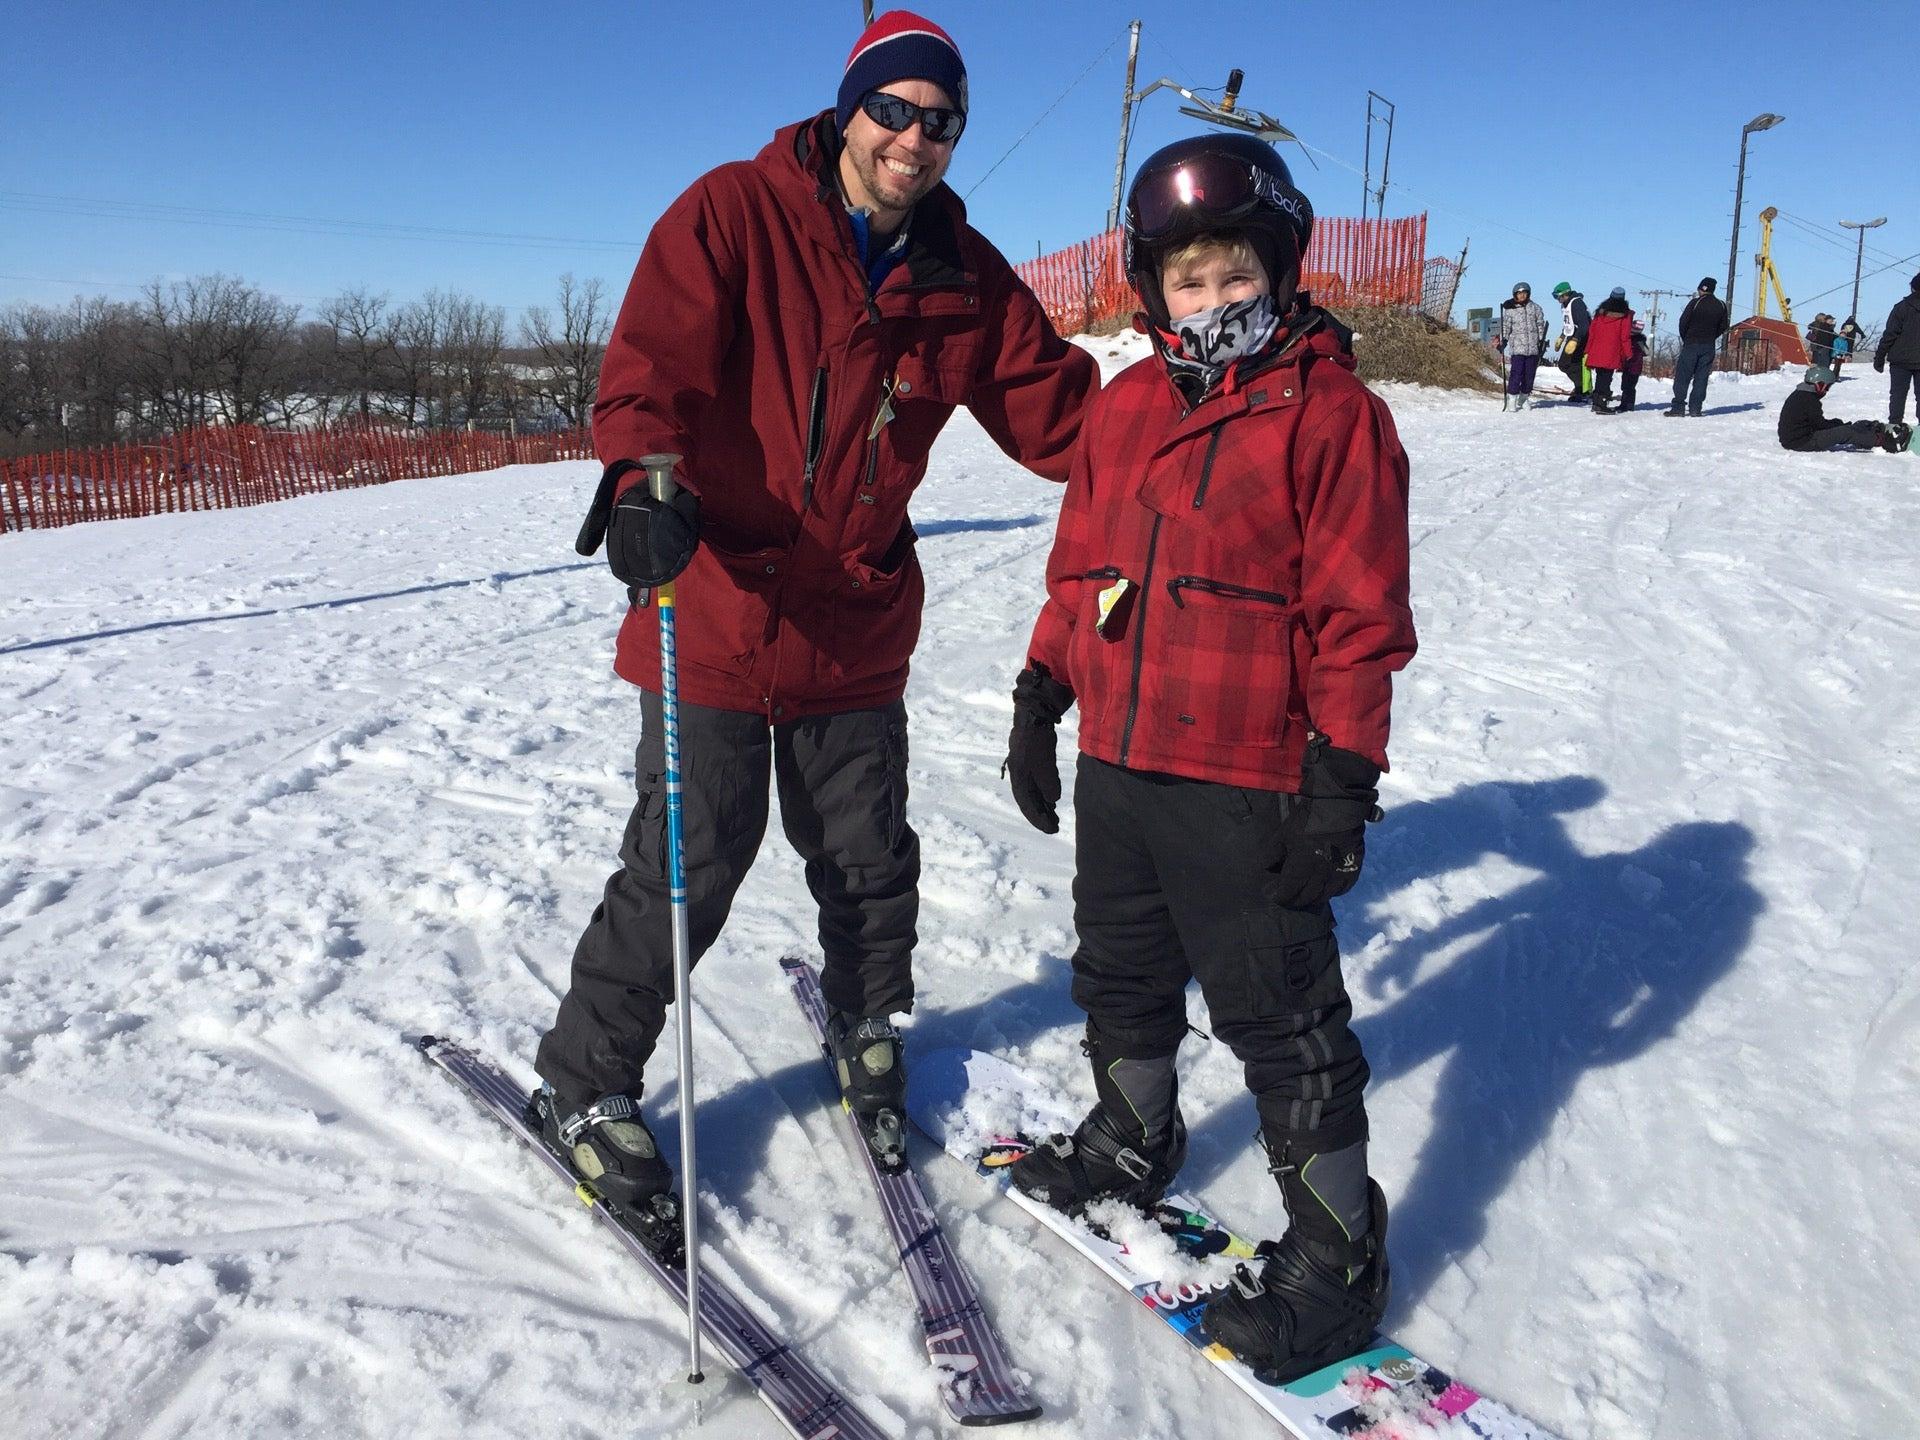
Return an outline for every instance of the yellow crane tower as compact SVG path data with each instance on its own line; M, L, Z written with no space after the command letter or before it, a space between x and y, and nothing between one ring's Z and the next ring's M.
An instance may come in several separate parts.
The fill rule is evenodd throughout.
M1756 259L1756 296L1754 314L1763 318L1767 316L1767 286L1771 282L1774 295L1778 298L1783 320L1792 323L1791 307L1771 258L1772 223L1779 213L1777 207L1770 206L1760 211L1761 235L1761 247Z

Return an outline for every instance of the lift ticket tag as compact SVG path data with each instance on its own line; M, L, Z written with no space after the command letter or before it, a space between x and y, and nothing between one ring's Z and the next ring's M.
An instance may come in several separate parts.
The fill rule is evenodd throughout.
M1122 577L1100 591L1097 598L1097 613L1096 632L1109 639L1109 627L1123 622L1125 607L1122 603L1134 588L1134 582L1127 578Z

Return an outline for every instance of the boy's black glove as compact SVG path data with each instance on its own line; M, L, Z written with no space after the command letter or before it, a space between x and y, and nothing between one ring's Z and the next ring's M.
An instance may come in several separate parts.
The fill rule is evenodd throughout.
M678 489L670 501L653 499L645 484L630 486L613 505L607 539L609 564L616 577L629 586L648 588L663 584L679 575L690 563L698 542L701 512L697 496L687 489Z
M1365 859L1365 824L1382 817L1377 805L1380 770L1362 755L1332 746L1322 734L1310 737L1303 760L1301 789L1283 827L1284 852L1277 868L1280 904L1292 909L1313 909L1350 890L1358 880Z
M1053 834L1060 830L1056 806L1063 792L1056 756L1057 725L1075 698L1071 689L1053 678L1045 665L1032 663L1018 676L1014 692L1014 719L1002 773L1009 778L1011 793L1025 820L1044 833Z

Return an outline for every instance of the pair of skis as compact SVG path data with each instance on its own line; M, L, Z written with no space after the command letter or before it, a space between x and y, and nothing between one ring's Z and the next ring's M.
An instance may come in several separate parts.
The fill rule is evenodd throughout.
M843 1104L851 1134L879 1201L905 1277L912 1291L924 1342L946 1413L962 1426L985 1426L1034 1419L1042 1410L1015 1369L985 1313L977 1288L955 1253L909 1163L884 1170ZM884 1433L710 1270L700 1276L702 1335L753 1388L790 1434L803 1440L880 1440ZM530 1098L497 1064L450 1040L428 1037L415 1042L422 1053L540 1156L610 1228L643 1269L685 1309L688 1279L683 1265L667 1261L645 1243L631 1218L574 1173L566 1157L549 1147L530 1112ZM816 970L802 960L784 959L781 964L825 1058L827 1009Z
M936 1050L916 1060L908 1107L915 1126L1006 1194L1130 1293L1231 1379L1294 1440L1457 1434L1500 1440L1552 1440L1524 1418L1473 1391L1382 1335L1361 1354L1284 1385L1267 1385L1210 1338L1204 1324L1210 1291L1185 1284L1169 1290L1142 1259L1085 1224L1026 1199L1008 1185L1005 1164L1029 1147L1029 1136L1073 1125L1046 1088L991 1055ZM909 1164L883 1168L844 1103L842 1109L900 1257L946 1414L962 1426L985 1426L1036 1418L1041 1409L1015 1370ZM702 1272L701 1331L797 1440L878 1440L884 1433L717 1276ZM416 1042L423 1053L536 1152L611 1227L624 1247L684 1309L687 1274L649 1249L619 1208L575 1176L566 1156L548 1147L530 1113L530 1098L497 1065L453 1042L430 1037ZM1253 1256L1253 1248L1184 1195L1169 1195L1152 1218L1189 1259ZM827 1008L815 969L802 960L781 961L797 1001L826 1057Z

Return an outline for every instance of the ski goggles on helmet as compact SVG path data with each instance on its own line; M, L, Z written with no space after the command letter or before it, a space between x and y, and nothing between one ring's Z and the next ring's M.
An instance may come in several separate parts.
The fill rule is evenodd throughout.
M1202 153L1165 170L1142 177L1135 182L1130 216L1136 241L1150 246L1171 238L1200 223L1228 225L1247 218L1264 204L1288 214L1298 227L1304 220L1300 199L1269 173L1237 156Z
M892 132L899 133L907 130L918 120L927 139L936 143L949 144L957 141L965 127L966 115L959 110L943 107L922 107L895 95L874 91L866 95L861 102L863 112L877 124Z

